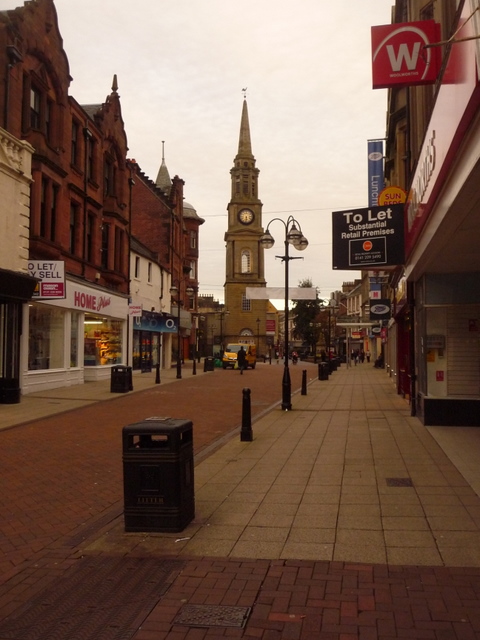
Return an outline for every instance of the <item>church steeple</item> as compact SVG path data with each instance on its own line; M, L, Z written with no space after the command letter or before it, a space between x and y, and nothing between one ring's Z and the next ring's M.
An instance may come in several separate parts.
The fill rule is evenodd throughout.
M240 131L239 139L238 152L237 157L246 157L253 156L252 152L250 132L247 103L246 99L244 99L242 111Z

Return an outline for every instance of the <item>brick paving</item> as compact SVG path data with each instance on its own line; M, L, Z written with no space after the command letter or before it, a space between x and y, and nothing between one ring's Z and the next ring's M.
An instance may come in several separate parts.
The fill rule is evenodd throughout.
M119 397L29 423L0 433L2 448L2 491L0 495L0 619L7 621L53 585L59 583L87 556L145 557L140 547L116 546L107 551L95 547L95 541L110 534L122 511L121 427L155 414L192 418L194 425L195 454L200 458L208 456L214 443L239 427L241 416L240 391L247 386L252 389L252 415L259 416L280 399L281 367L264 365L242 377L236 372L214 372ZM159 598L134 635L117 636L139 640L194 640L224 638L359 640L405 638L431 638L435 640L480 640L480 567L374 564L335 561L182 556L182 567L172 578L167 592ZM243 628L212 625L207 628L176 623L185 604L250 608L247 624ZM369 394L378 403L377 395L361 383L347 394L351 408L364 408ZM54 635L38 636L46 639L109 638L108 632L82 630L75 637L56 631ZM378 385L390 385L394 405L401 406L384 371L367 370ZM19 628L17 633L4 635L0 624L0 640L27 640L28 636ZM299 390L303 366L291 368L294 389ZM342 399L332 391L329 402L338 406ZM326 411L312 399L309 411ZM308 379L315 377L316 368L308 367ZM155 553L161 557L161 547Z

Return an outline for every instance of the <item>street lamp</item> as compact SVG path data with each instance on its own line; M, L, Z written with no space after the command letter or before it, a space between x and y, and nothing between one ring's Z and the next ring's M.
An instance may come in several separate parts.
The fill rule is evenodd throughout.
M177 358L176 371L177 369L176 378L178 379L182 379L182 369L181 365L182 361L181 329L180 324L180 312L182 304L180 293L180 288L181 282L177 281L178 286L172 285L170 289L170 293L172 300L176 302L177 306ZM194 295L194 289L190 286L186 286L185 293L189 296Z
M285 334L284 343L285 347L284 360L284 370L282 382L282 410L290 411L292 407L291 400L291 384L289 368L289 261L295 259L302 259L299 257L293 257L289 256L289 245L293 245L297 250L302 251L308 246L308 242L301 230L301 226L293 216L289 216L286 222L280 218L275 218L270 221L265 232L260 238L260 242L265 249L273 248L274 240L269 230L270 224L275 221L279 221L284 225L285 231L285 254L282 256L275 256L285 262L285 303L284 314Z

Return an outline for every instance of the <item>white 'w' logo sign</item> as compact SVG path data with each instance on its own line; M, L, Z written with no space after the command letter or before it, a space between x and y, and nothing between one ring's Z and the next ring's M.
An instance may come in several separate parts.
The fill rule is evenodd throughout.
M411 71L416 68L421 45L420 41L413 44L413 51L411 54L406 43L404 43L399 46L397 56L392 45L387 45L386 47L393 72L399 72L402 66L402 62L404 61L408 70Z

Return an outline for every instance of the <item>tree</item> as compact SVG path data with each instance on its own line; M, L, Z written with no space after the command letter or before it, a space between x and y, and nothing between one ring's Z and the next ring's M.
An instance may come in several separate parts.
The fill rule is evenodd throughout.
M321 333L321 328L318 318L322 307L317 295L314 300L299 300L295 301L292 307L293 323L293 333L295 338L302 340L303 344L308 344L310 353L316 356L316 346ZM308 278L299 282L299 288L313 288L312 280Z

